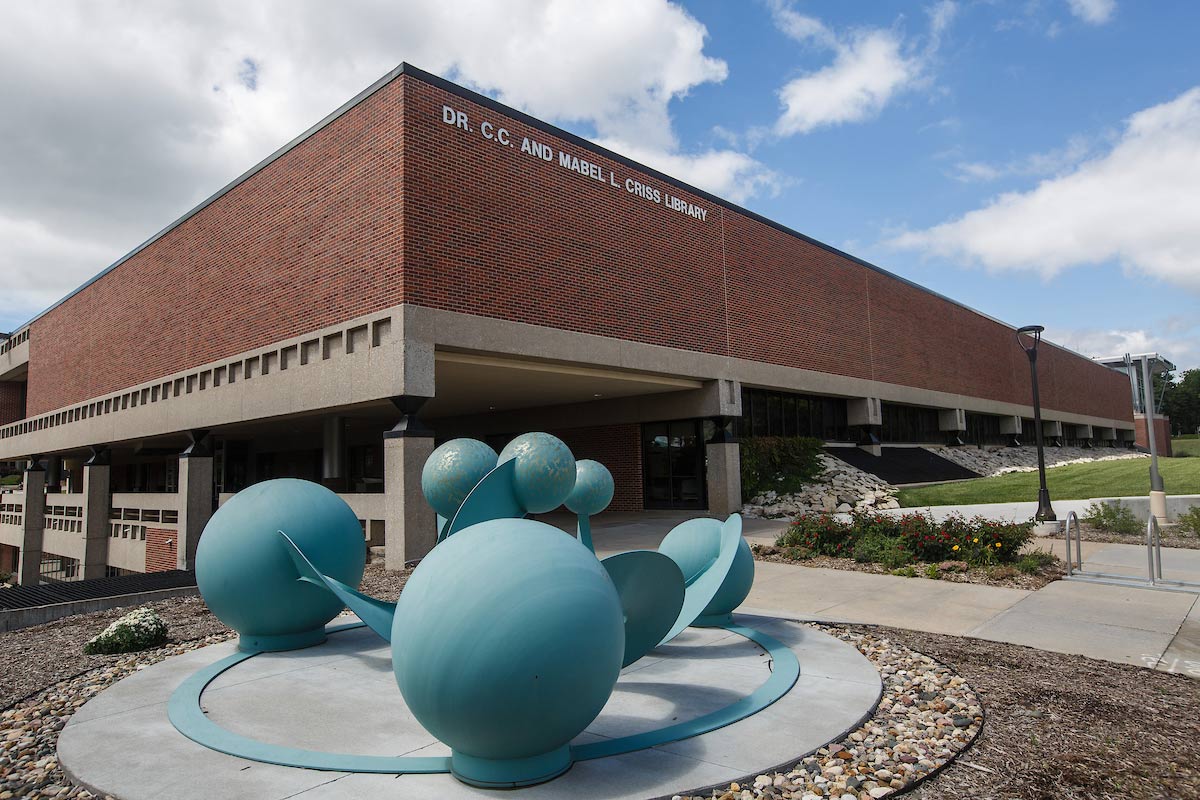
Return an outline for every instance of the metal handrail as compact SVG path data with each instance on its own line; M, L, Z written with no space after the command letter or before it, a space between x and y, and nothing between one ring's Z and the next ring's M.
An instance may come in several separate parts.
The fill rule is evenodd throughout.
M1078 570L1082 572L1081 540L1082 536L1077 513L1074 511L1068 512L1065 528L1065 548L1066 574L1069 578L1073 573L1073 569L1071 555L1071 533L1072 527L1074 527L1076 536L1076 562L1078 565Z
M1156 517L1151 513L1147 523L1146 538L1149 578L1149 582L1153 585L1162 580L1161 530Z

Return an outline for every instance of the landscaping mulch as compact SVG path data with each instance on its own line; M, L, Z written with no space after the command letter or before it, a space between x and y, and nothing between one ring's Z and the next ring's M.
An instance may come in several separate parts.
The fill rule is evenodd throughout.
M1065 573L1065 562L1056 558L1054 562L1035 573L1023 573L1014 568L997 571L993 568L968 566L964 569L941 570L937 579L949 582L982 584L1010 588L1037 590L1052 582L1060 579ZM880 574L894 574L892 569L876 562L858 562L853 559L816 555L811 558L798 560L785 557L778 547L758 545L751 548L757 560L808 567L833 569ZM925 564L917 563L912 565L917 574L912 577L925 578Z

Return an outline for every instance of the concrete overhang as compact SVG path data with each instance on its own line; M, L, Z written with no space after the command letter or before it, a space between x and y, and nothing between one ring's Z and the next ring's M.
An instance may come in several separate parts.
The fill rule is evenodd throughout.
M547 361L513 358L477 353L439 350L435 353L436 395L422 408L421 417L431 419L507 410L590 402L600 399L610 399L702 388L703 382L694 379Z

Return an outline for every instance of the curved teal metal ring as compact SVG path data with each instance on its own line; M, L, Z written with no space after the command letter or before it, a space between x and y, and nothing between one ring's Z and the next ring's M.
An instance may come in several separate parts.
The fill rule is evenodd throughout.
M172 724L181 734L207 748L233 756L264 763L325 771L400 774L450 773L450 757L372 756L314 751L261 742L229 731L209 719L201 708L201 696L206 687L222 673L257 654L249 652L237 652L194 673L175 690L168 703L168 715ZM799 677L800 665L793 651L772 637L747 627L727 623L716 625L758 643L772 658L771 676L753 692L729 705L696 719L638 734L571 747L572 761L589 760L628 753L705 734L748 717L769 706L789 691ZM360 622L328 628L328 634L364 627Z

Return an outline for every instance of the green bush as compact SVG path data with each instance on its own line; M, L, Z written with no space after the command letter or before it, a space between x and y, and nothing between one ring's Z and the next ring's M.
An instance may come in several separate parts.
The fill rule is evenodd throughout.
M1095 502L1090 504L1084 515L1083 520L1101 530L1126 535L1135 535L1142 531L1143 525L1128 507L1118 501L1112 504Z
M814 481L824 470L818 457L824 447L821 440L808 437L755 437L741 441L740 452L742 492L743 501L747 502L768 491L784 494L797 492L805 485Z
M89 655L127 653L142 650L166 643L168 630L166 623L151 609L138 609L123 616L87 642L84 647L84 653Z
M1179 514L1177 520L1179 530L1184 533L1189 533L1193 535L1200 536L1200 506L1194 506Z
M7 475L0 477L0 486L13 486L21 484L22 480L22 476L18 473Z
M1014 565L1017 570L1026 574L1035 574L1047 567L1054 565L1058 560L1053 554L1043 551L1035 551L1021 555Z
M912 566L905 566L891 571L891 574L896 576L912 578L917 576L917 570Z
M941 580L941 571L938 565L933 563L926 565L925 572L925 577L930 579L937 580Z
M853 514L849 522L842 522L827 513L802 515L778 538L779 547L800 546L818 554L839 557L850 557L861 562L881 563L893 569L912 562L935 563L953 560L977 566L1016 562L1022 549L1032 538L1032 523L1000 523L980 517L969 519L954 515L937 524L930 515L914 513L897 516L866 512Z

